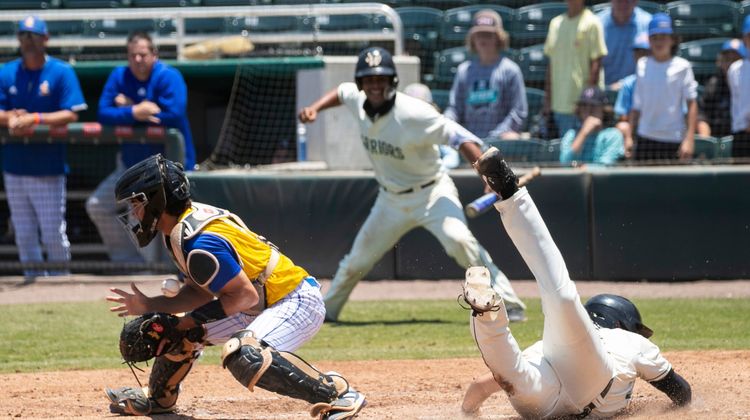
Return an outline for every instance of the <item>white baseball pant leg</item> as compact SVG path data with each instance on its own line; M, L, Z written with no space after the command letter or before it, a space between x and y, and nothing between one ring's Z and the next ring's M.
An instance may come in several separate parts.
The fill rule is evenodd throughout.
M522 188L511 198L496 204L507 232L535 277L539 288L545 317L542 344L544 358L540 361L530 361L523 357L516 341L510 332L507 317L500 315L493 321L490 316L471 317L472 331L486 364L497 378L499 377L513 388L514 392L508 394L511 402L520 414L542 416L574 414L582 411L584 407L596 399L614 375L614 368L594 326L581 302L574 283L570 279L565 263L533 201L526 189ZM559 393L570 401L572 412L548 412Z
M4 173L5 186L8 197L8 203L15 232L15 239L21 262L40 262L44 260L40 241L47 253L47 260L51 262L65 262L70 261L70 245L66 233L65 211L66 207L66 179L65 175L53 176L26 176ZM25 270L24 275L28 277L33 277L48 274L43 270ZM59 269L48 273L54 275L67 274L67 270Z
M244 329L251 330L256 338L263 341L278 351L292 352L314 337L323 324L325 314L325 310L319 284L313 277L307 277L289 294L256 316L239 313L224 319L206 324L206 341L214 345L224 344L234 333Z
M525 305L516 294L508 278L494 263L490 255L479 243L469 228L458 195L455 185L449 176L444 175L432 190L426 191L427 195L423 200L424 204L419 207L415 206L412 215L418 222L422 226L436 237L449 256L465 269L471 266L484 266L489 269L495 290L499 292L505 301L507 307L519 307L525 309Z
M372 268L396 243L404 234L416 226L416 222L407 216L402 207L400 196L381 190L366 220L356 236L350 251L341 261L325 297L325 303L328 319L337 320L354 287Z

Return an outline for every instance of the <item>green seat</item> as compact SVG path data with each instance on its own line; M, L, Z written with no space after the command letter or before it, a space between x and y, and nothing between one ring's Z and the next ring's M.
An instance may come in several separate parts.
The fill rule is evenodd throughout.
M302 16L299 21L302 30L306 32L313 31L329 32L342 31L352 31L374 29L373 16L369 14L354 13L345 15L315 15Z
M518 51L517 62L523 74L525 82L528 84L540 85L544 83L546 75L548 60L544 53L544 45L542 44L535 45L523 48Z
M553 140L531 139L511 140L488 139L484 141L490 146L494 146L500 149L505 157L510 161L515 163L520 162L533 162L537 163L550 162L559 162L560 148L560 140L557 139Z
M131 7L181 7L200 6L202 0L132 0Z
M656 2L650 1L638 1L637 6L647 12L652 14L664 11L664 5ZM596 14L611 7L611 2L604 2L606 3L601 3L591 6L592 12Z
M55 8L60 7L60 0L2 0L0 3L0 9L44 9Z
M533 116L540 114L543 107L543 104L545 92L541 89L530 87L526 87L526 97L528 108L528 112L526 122L524 126L523 131L528 131L531 120Z
M472 19L475 13L484 9L491 9L497 12L501 17L506 27L513 20L514 14L514 9L504 6L485 4L474 5L449 9L444 12L443 20L440 31L441 38L446 44L456 46L465 42L465 38L472 24Z
M79 35L84 32L84 21L80 20L74 20L70 21L47 21L48 32L52 38L58 35Z
M185 19L185 34L206 33L223 33L226 27L226 18L191 18L189 19Z
M93 37L102 38L109 36L119 36L126 35L135 31L154 32L156 26L154 20L150 19L124 20L108 19L84 20L84 35Z
M112 8L127 7L131 4L131 0L63 0L62 7L69 8Z
M720 142L718 138L707 136L703 136L695 135L694 159L704 160L709 159L713 159L719 155L719 148Z
M227 30L230 32L248 31L249 33L258 32L264 33L271 32L283 32L296 31L298 28L298 19L294 16L236 16L227 19Z
M395 9L401 19L403 27L405 39L417 41L421 45L435 47L437 43L441 22L443 18L443 12L437 9L428 7L402 7Z
M202 0L203 6L242 6L265 5L270 5L274 2L271 0Z
M436 52L434 77L434 81L438 88L449 88L452 84L459 65L463 62L470 58L468 51L465 47L455 47Z
M679 45L678 55L687 60L691 63L694 74L698 80L705 80L716 72L716 58L721 51L723 43L731 38L709 38L685 42Z
M732 154L733 136L729 135L723 137L719 139L719 142L717 150L717 157L724 158L731 158Z
M554 17L567 12L567 4L563 2L555 2L553 3L546 3L534 4L522 7L516 10L515 18L509 26L511 29L511 41L514 46L526 46L545 42L550 22Z
M686 40L714 37L733 37L736 31L735 27L738 14L737 3L727 0L682 0L670 2L666 5L665 10L672 18L674 31Z
M434 89L431 91L433 98L434 104L438 107L441 112L445 110L448 105L449 101L450 94L450 90L444 89Z

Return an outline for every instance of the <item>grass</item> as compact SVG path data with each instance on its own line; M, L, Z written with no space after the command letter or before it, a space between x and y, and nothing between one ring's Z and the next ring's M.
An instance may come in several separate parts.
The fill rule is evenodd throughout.
M455 301L431 300L427 301L390 301L352 302L347 305L338 324L326 324L314 338L297 352L307 360L428 359L455 357L479 357L468 327L468 312L460 308ZM54 370L70 370L116 368L121 364L117 343L123 320L108 312L107 302L2 305L0 308L0 373ZM636 301L646 324L656 332L652 340L664 350L750 349L750 335L741 333L750 330L750 299L641 299ZM523 349L541 337L542 319L539 300L527 300L529 322L512 325L513 333ZM204 363L219 363L220 347L212 347L207 350Z

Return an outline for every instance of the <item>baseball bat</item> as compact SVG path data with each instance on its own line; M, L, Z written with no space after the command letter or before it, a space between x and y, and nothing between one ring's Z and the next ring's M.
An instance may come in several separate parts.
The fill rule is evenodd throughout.
M470 218L475 218L489 210L500 197L494 192L489 193L485 194L474 200L465 206L465 213ZM521 187L525 186L535 178L541 175L541 170L539 166L535 167L529 172L525 174L518 179L518 186Z

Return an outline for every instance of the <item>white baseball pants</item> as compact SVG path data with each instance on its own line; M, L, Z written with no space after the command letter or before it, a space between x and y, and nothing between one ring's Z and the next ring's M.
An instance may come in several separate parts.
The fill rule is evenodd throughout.
M455 185L447 174L443 174L433 186L405 194L395 194L381 189L370 213L356 236L351 250L341 261L325 298L325 302L328 319L336 320L354 287L401 237L414 228L423 227L435 236L448 254L463 268L478 265L486 266L490 271L494 283L509 307L526 307L514 291L508 279L493 262L489 254L478 242L468 227Z
M523 187L514 196L495 205L500 214L508 234L536 279L540 292L544 317L544 325L541 352L523 355L509 328L508 316L501 310L494 321L489 313L471 318L471 329L484 360L497 380L508 392L510 402L521 415L532 417L548 417L580 413L590 403L596 400L614 375L614 366L581 301L574 283L570 278L564 261L532 199Z
M66 175L44 176L34 176L16 175L4 172L4 182L11 218L15 232L15 240L21 263L44 262L43 250L40 244L40 237L49 262L66 262L71 260L70 245L66 232L65 214L66 210ZM47 275L56 275L67 274L66 270L47 271L43 270L25 270L24 275L28 278Z
M324 321L325 311L319 283L312 277L308 277L301 281L297 288L273 305L265 309L261 314L254 316L241 313L205 325L207 331L206 340L213 345L220 345L226 342L235 333L244 329L253 331L254 335L258 340L262 340L278 351L292 352L311 339L321 327Z

